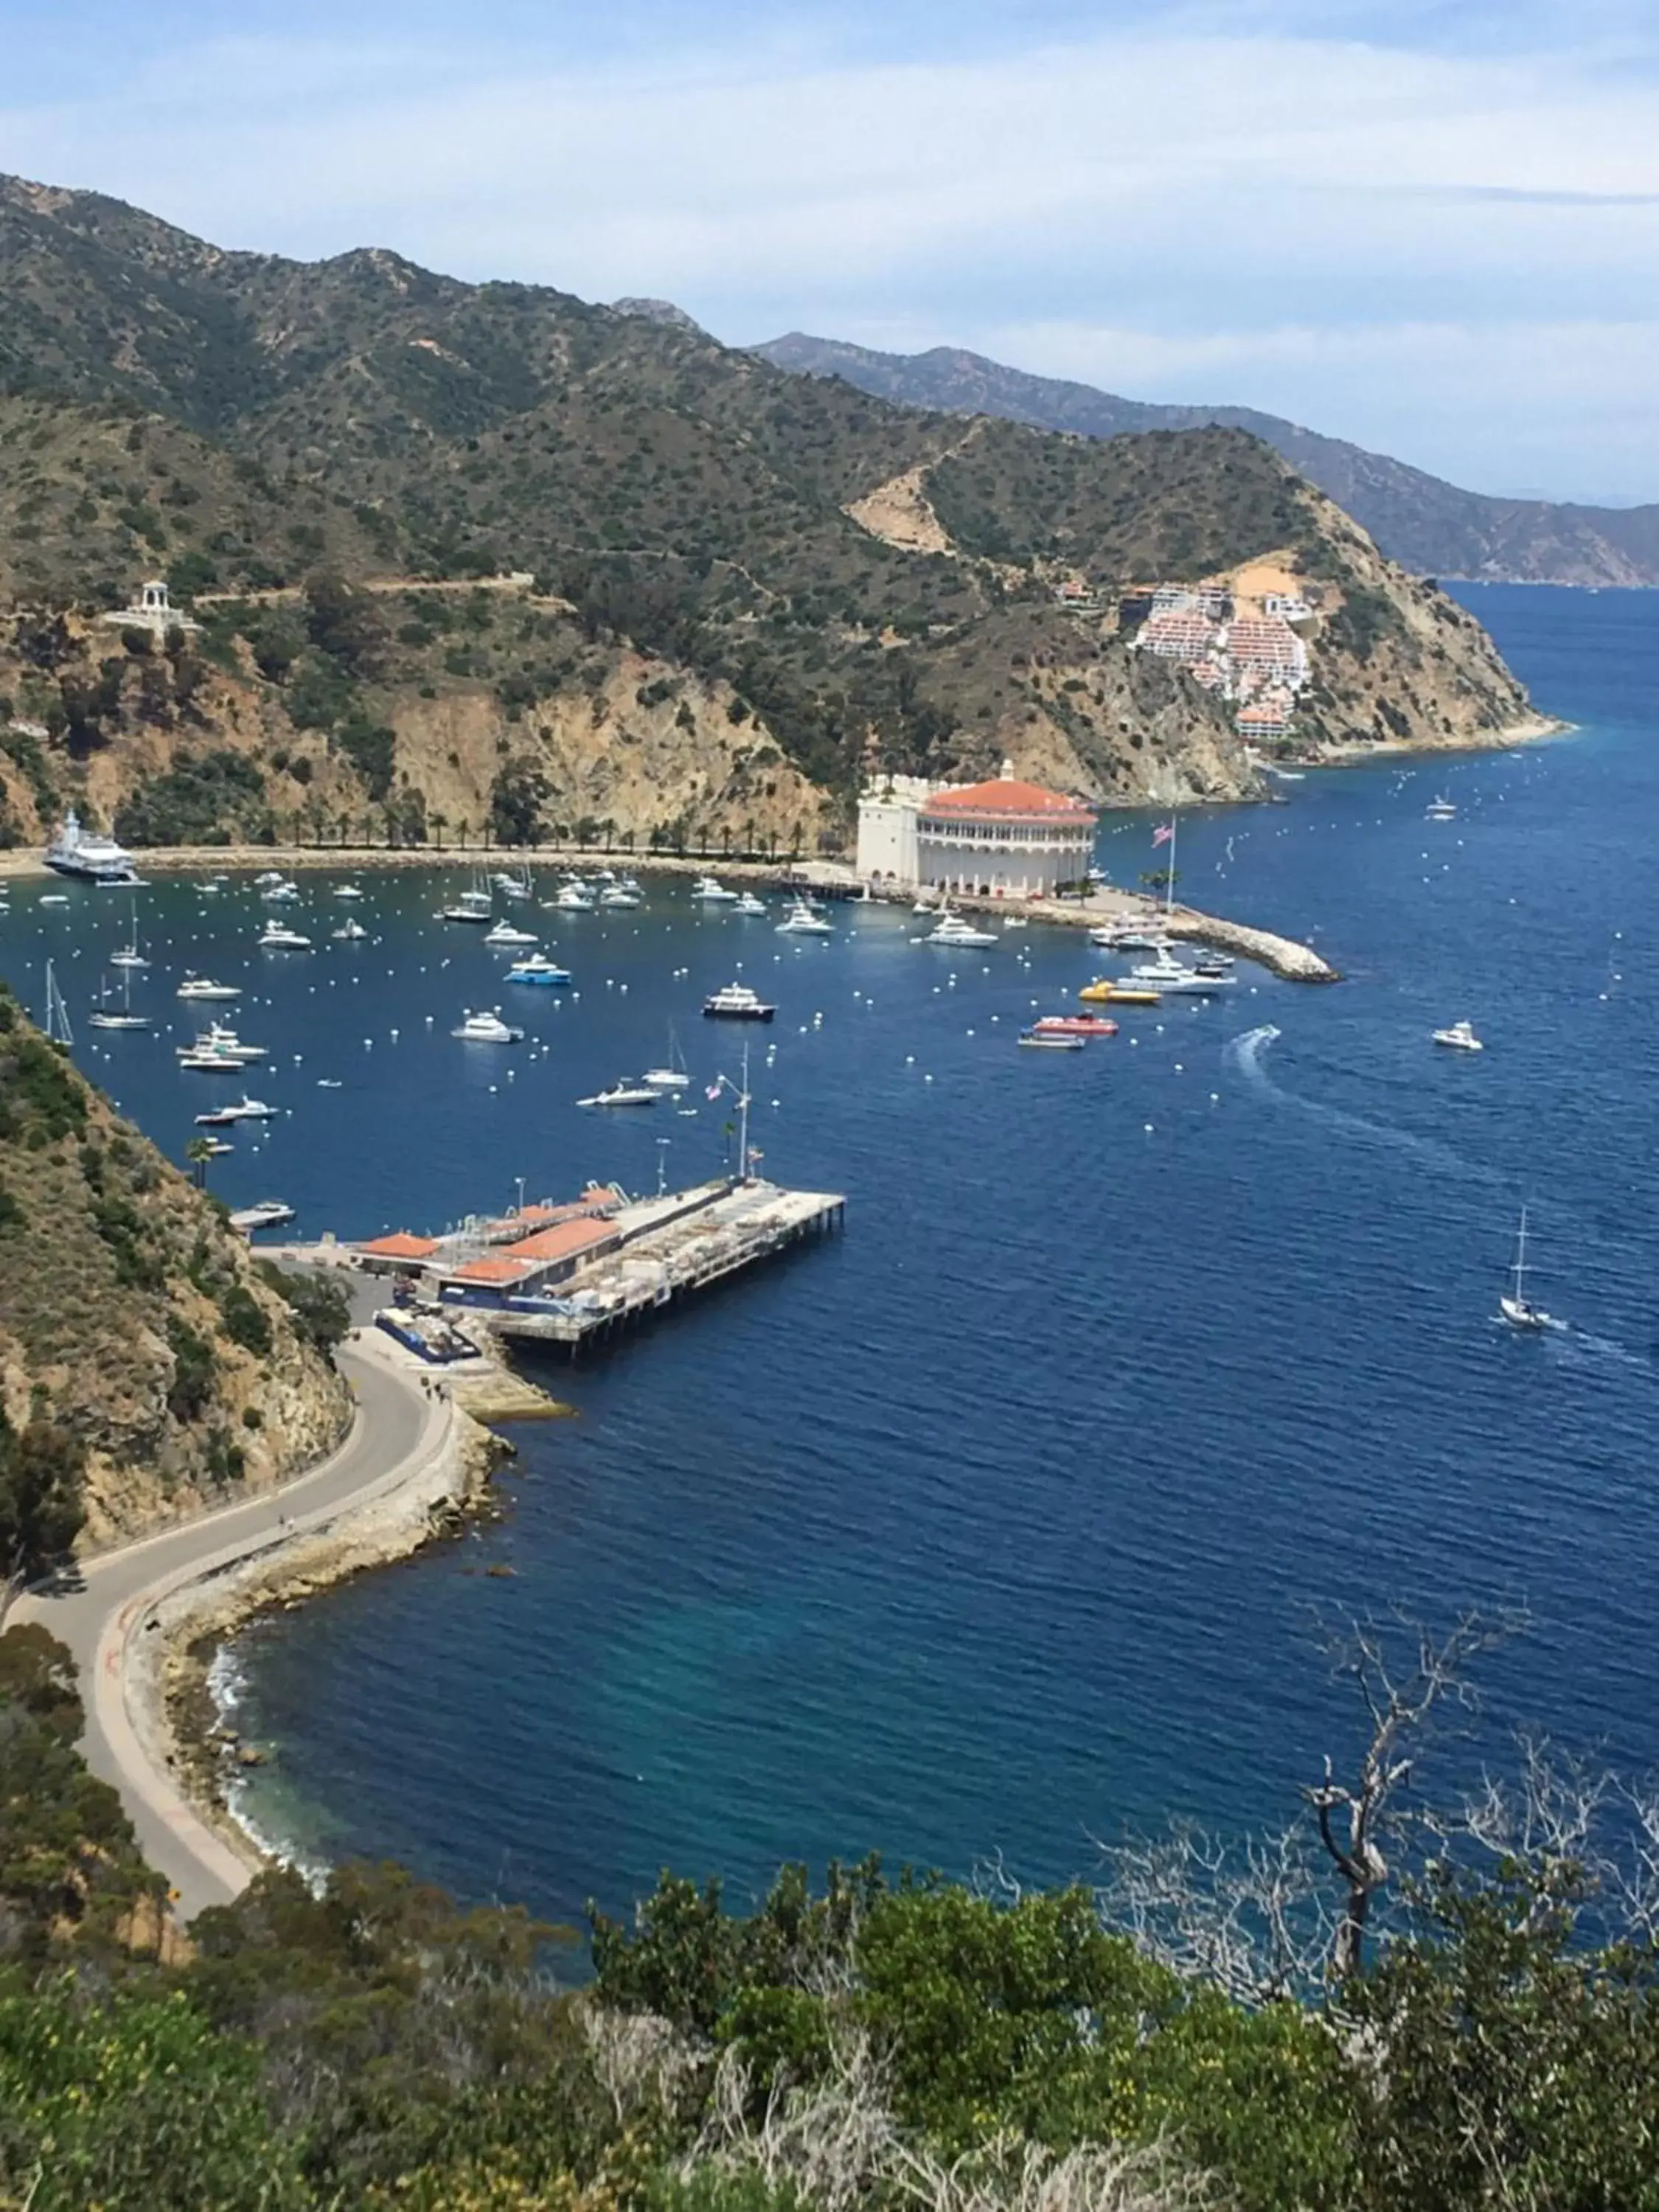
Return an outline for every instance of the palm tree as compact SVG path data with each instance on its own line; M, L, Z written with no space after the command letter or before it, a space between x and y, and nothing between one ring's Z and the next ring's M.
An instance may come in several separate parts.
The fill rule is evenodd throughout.
M198 1189L204 1188L208 1164L215 1155L211 1140L204 1135L198 1134L189 1139L185 1147L185 1158L192 1168L194 1182Z

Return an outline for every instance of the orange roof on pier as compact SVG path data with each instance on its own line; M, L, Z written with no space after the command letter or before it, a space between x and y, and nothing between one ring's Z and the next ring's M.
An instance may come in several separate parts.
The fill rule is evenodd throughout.
M396 1259L420 1260L430 1257L437 1249L437 1240L405 1232L395 1232L361 1243L357 1249L362 1255Z
M1002 820L1025 819L1092 825L1097 818L1092 811L1076 799L1021 780L1004 776L962 788L935 793L921 811L926 815Z

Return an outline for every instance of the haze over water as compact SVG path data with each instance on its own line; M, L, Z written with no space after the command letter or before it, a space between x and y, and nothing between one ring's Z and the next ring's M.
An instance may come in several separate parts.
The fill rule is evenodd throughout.
M674 1018L696 1078L737 1070L739 1038L696 1018L702 994L737 972L780 999L774 1066L755 1039L756 1141L780 1180L848 1194L847 1231L672 1316L595 1364L543 1370L580 1418L516 1429L507 1524L326 1596L244 1638L242 1727L280 1750L250 1790L254 1817L311 1852L395 1855L468 1896L495 1893L573 1918L587 1895L621 1909L665 1865L758 1887L784 1857L883 1851L960 1871L994 1850L1031 1880L1090 1871L1095 1838L1182 1812L1229 1826L1283 1817L1349 1717L1299 1638L1304 1601L1403 1602L1433 1612L1525 1595L1538 1628L1488 1671L1496 1723L1526 1720L1631 1769L1657 1765L1655 1221L1659 915L1652 862L1659 644L1649 596L1496 588L1467 593L1539 701L1583 733L1520 754L1389 763L1284 786L1290 805L1183 818L1181 890L1196 903L1312 936L1349 979L1330 991L1282 985L1249 969L1228 1000L1139 1012L1078 1056L1018 1052L1018 1022L1064 1005L1103 962L1071 933L1032 928L981 957L921 949L903 910L841 912L835 941L799 943L655 887L641 914L533 919L576 976L579 999L495 986L501 958L434 921L438 875L369 877L364 947L325 941L346 908L301 878L319 951L276 963L254 953L252 895L158 883L139 895L156 963L142 1003L185 1030L172 987L186 967L250 981L234 1019L273 1054L246 1087L294 1110L214 1170L227 1199L288 1198L307 1232L425 1226L601 1176L629 1184L690 1181L719 1164L726 1109L597 1117L573 1100L661 1056ZM125 914L109 893L41 910L26 886L0 931L0 969L35 1007L48 949L78 1014ZM207 1090L172 1066L171 1039L82 1034L82 1061L176 1158ZM1521 1199L1531 1203L1540 1297L1571 1328L1519 1340L1492 1321ZM468 1048L448 1036L464 1006L507 1001L549 1051ZM1146 819L1108 817L1102 854L1121 881L1153 865ZM1481 1057L1435 1052L1429 1030L1467 1014L1488 1043ZM1459 804L1454 823L1423 819L1437 789Z

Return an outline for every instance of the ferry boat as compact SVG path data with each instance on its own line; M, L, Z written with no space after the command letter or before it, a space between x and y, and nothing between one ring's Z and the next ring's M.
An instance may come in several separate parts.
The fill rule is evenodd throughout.
M1432 1041L1436 1045L1468 1052L1480 1052L1484 1050L1484 1044L1475 1033L1470 1022L1465 1019L1432 1032Z
M631 1083L625 1079L620 1079L614 1085L599 1093L577 1100L577 1105L586 1108L615 1108L653 1106L659 1102L659 1091L643 1082Z
M228 1216L231 1228L251 1236L264 1229L285 1224L296 1218L296 1209L283 1201L268 1200L234 1212Z
M721 885L718 878L706 873L695 878L690 895L693 899L711 903L737 903L740 895Z
M538 951L510 963L505 973L506 981L523 984L565 985L571 981L571 972L558 965L543 952Z
M770 1022L775 1018L775 1004L763 1002L751 988L734 981L709 995L703 1003L702 1012L706 1018L737 1019Z
M302 933L292 929L273 918L267 922L257 943L260 950L307 951L312 950L312 939Z
M520 929L503 919L495 922L483 941L488 945L503 947L534 946L538 941L536 933Z
M1019 1045L1024 1048L1076 1052L1084 1050L1087 1041L1084 1036L1041 1030L1034 1028L1021 1031L1018 1039Z
M70 809L44 855L47 866L61 875L101 884L130 884L138 880L131 854L114 840L82 826L75 810Z
M462 1023L451 1032L453 1036L462 1041L508 1043L521 1041L525 1034L523 1030L508 1024L501 1018L498 1010L482 1010L465 1013Z
M210 978L188 976L178 987L176 996L182 1000L202 1001L231 1001L241 995L241 988L220 983Z
M813 908L802 896L794 901L782 922L776 926L776 933L787 933L830 936L834 934L833 926Z
M975 928L961 917L947 910L942 915L934 929L921 941L928 945L963 949L991 948L1000 942L997 933Z
M1110 1019L1091 1014L1061 1014L1042 1017L1030 1026L1036 1033L1042 1035L1069 1035L1085 1037L1115 1036L1118 1032L1118 1024Z

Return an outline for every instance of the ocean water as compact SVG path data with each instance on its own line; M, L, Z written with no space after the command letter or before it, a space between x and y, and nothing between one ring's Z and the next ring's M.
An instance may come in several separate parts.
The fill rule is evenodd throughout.
M518 994L516 1053L465 1047L447 1032L464 1008L512 998L477 939L433 919L443 872L371 879L356 909L334 906L328 880L301 879L312 923L356 910L374 933L356 949L325 942L309 958L252 951L258 910L246 885L158 884L139 894L156 966L136 988L182 1030L171 986L185 967L247 981L243 1031L271 1046L250 1087L285 1111L216 1165L214 1185L235 1203L276 1194L299 1206L306 1231L434 1225L594 1174L641 1188L712 1170L730 1143L702 1085L736 1069L739 1039L696 1018L709 988L738 975L775 994L782 1010L756 1044L754 1139L780 1180L846 1193L846 1230L638 1334L599 1361L537 1370L579 1409L575 1419L517 1430L502 1525L317 1601L246 1636L234 1656L240 1722L276 1756L252 1778L250 1815L307 1855L386 1853L470 1896L501 1895L570 1920L593 1898L624 1909L664 1866L760 1887L782 1860L881 1849L890 1858L966 1869L1000 1851L1027 1879L1088 1874L1101 1839L1186 1814L1230 1828L1287 1816L1324 1750L1354 1733L1306 1638L1310 1607L1399 1603L1442 1617L1463 1604L1525 1599L1534 1631L1485 1669L1494 1730L1525 1722L1629 1768L1659 1765L1659 603L1650 595L1489 588L1468 593L1540 701L1577 734L1516 752L1310 775L1282 787L1287 804L1183 818L1182 889L1195 902L1310 935L1347 979L1328 991L1243 970L1228 999L1127 1013L1118 1037L1053 1058L1017 1050L1033 1007L1059 1008L1100 957L1059 931L1013 933L985 956L950 956L912 944L907 913L865 908L839 915L833 941L778 939L769 923L699 913L668 888L634 915L538 917L578 988ZM29 887L0 923L0 971L37 1003L50 951L74 1012L121 936L125 902L95 892L44 909ZM178 1074L167 1039L81 1031L82 1060L175 1158L210 1080ZM574 1099L661 1056L677 1022L696 1114L596 1116ZM1493 1322L1523 1199L1532 1206L1537 1296L1570 1326L1518 1340ZM1149 823L1109 819L1101 849L1124 879L1153 865ZM1437 1052L1431 1028L1467 1014L1488 1042L1483 1055ZM1458 802L1456 820L1423 816L1438 788Z

